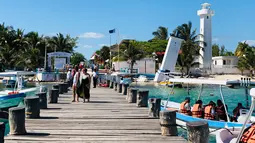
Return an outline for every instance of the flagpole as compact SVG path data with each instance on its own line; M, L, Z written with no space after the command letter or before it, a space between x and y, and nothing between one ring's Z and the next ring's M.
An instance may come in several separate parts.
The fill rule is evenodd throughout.
M110 60L109 58L110 70L112 66L111 61L111 33L110 36L110 47L109 45L110 53Z
M118 47L118 66L120 72L119 59L119 49L120 51L119 46L119 29L116 28L118 32L118 38L117 36L118 43L117 41Z

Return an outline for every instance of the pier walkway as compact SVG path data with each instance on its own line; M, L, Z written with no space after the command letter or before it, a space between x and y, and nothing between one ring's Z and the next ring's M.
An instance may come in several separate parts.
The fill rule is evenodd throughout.
M82 103L81 98L79 103L71 102L71 91L64 94L60 94L58 104L48 104L48 109L41 110L40 119L26 119L26 128L28 135L7 136L5 139L5 143L44 143L42 142L48 143L52 142L57 143L84 143L88 142L92 143L135 143L133 142L142 143L154 142L157 143L183 143L187 141L181 137L162 137L159 123L159 119L154 119L148 118L148 108L139 108L133 103L131 104L127 102L124 95L118 93L112 89L106 88L91 88L91 102Z

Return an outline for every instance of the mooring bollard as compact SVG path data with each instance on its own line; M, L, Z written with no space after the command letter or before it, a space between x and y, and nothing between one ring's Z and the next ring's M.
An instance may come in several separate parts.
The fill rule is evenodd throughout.
M40 108L39 97L35 96L30 96L32 97L25 97L24 100L26 113L24 114L26 114L26 118L39 118L40 116Z
M209 130L208 123L204 121L198 121L194 122L187 122L186 125L187 129L187 133L188 141L192 143L208 143L209 141Z
M110 80L107 80L107 84L109 88L110 85Z
M36 94L39 98L39 103L40 109L47 109L47 93L45 92L39 92L41 93L36 93Z
M21 135L26 134L25 123L25 108L23 107L14 107L9 109L9 118L10 134L13 135Z
M118 85L118 93L122 93L122 84L120 82Z
M58 89L59 91L59 85L54 85L53 84L52 89Z
M52 89L57 89L59 93L60 87L57 83L56 85L54 85L53 84ZM58 94L58 96L59 96L59 95Z
M162 110L164 111L160 111L160 119L161 131L161 135L164 136L177 136L178 134L176 123L176 112L174 111Z
M159 98L153 98L149 99L149 117L159 118L160 109L161 105L161 99Z
M60 83L59 86L59 94L63 94L64 92L64 86L66 86L62 83Z
M52 89L50 90L49 91L49 103L57 103L58 101L59 91L56 89Z
M116 82L115 81L114 90L117 91L117 89L118 83Z
M124 87L123 91L123 95L127 95L127 89L129 85L130 84L123 84L123 89Z
M138 91L137 102L137 106L140 107L147 107L148 105L148 99L149 91L147 90L140 90Z
M138 89L136 88L130 88L130 92L128 98L128 103L136 103L137 101L137 95Z
M68 92L68 83L64 82L66 83L63 83L63 92L66 93Z
M0 143L4 143L4 139L5 129L5 123L4 122L0 122Z

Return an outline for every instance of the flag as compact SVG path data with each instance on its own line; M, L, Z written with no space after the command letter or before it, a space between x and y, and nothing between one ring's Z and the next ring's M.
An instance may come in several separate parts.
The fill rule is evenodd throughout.
M109 30L110 35L111 33L115 33L115 29L111 29L113 30Z

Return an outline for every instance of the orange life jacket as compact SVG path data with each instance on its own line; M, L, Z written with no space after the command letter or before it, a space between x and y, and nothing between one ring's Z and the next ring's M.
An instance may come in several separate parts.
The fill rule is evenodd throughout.
M180 106L180 112L184 114L188 114L188 112L185 107L185 106L187 102L188 101L185 101L181 103Z
M214 118L214 117L211 113L211 111L213 107L210 105L209 105L205 107L204 115L204 119L206 119L213 120Z
M192 116L195 117L201 118L202 116L202 112L201 110L200 112L201 108L200 104L194 104L193 108L192 109Z
M247 142L251 143L255 143L255 125L251 125L251 126L248 130L244 132L240 140L242 143L249 143Z

